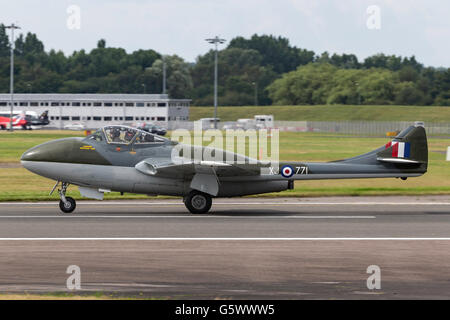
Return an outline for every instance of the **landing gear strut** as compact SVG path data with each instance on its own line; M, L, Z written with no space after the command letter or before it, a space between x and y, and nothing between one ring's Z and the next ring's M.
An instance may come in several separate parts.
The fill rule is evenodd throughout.
M185 196L183 200L186 207L192 214L202 214L206 213L210 210L212 203L212 197L208 194L199 191L193 190L186 196Z
M76 201L71 197L67 197L65 196L69 183L63 182L61 184L61 189L57 189L60 196L60 201L59 206L61 210L65 213L70 213L74 211L76 207Z

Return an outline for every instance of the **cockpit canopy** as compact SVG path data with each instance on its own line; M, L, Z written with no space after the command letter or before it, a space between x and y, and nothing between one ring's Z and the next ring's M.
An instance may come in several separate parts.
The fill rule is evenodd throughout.
M118 126L109 126L103 128L106 138L108 143L114 143L127 144L131 143L131 142L138 133L138 130L133 128Z
M140 130L125 126L116 125L112 126L107 126L97 130L97 131L88 137L87 139L92 139L98 141L105 141L109 144L119 144L128 145L132 143L135 144L143 144L164 143L165 139L153 134Z

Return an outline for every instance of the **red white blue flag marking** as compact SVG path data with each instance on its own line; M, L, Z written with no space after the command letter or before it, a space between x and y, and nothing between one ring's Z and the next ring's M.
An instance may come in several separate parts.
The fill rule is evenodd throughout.
M281 175L286 178L287 178L291 177L294 173L294 171L292 167L288 165L286 165L281 168Z
M387 148L392 147L392 157L397 158L409 158L410 156L410 143L408 142L396 142L390 141L392 142L387 143L385 147Z

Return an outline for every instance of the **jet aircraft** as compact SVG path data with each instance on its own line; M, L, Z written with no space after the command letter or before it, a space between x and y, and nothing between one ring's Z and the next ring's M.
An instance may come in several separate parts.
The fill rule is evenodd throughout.
M45 110L39 117L36 115L29 114L27 113L26 115L27 125L31 127L32 126L45 126L49 124L50 123L48 115L49 110Z
M400 178L405 180L409 177L418 177L427 172L428 154L426 133L422 123L417 123L402 131L386 145L365 154L347 159L325 163L309 162L291 162L281 161L275 164L248 158L242 155L216 149L210 151L222 153L224 161L196 160L194 153L206 151L206 147L190 146L186 149L180 148L183 144L134 128L123 126L107 126L84 138L68 138L51 141L30 149L22 155L21 162L29 171L56 181L52 194L59 185L60 209L65 213L70 213L77 207L74 198L66 196L67 187L72 184L78 187L82 196L102 200L104 193L112 191L143 194L181 196L187 209L192 213L197 214L207 213L211 207L213 197L230 197L281 191L294 188L294 180L381 178ZM184 154L185 149L193 152ZM231 163L224 159L234 159Z
M13 128L16 127L20 127L25 130L26 128L27 130L27 125L28 123L25 117L25 114L21 113L22 114L13 114L12 121ZM5 130L10 127L11 124L10 115L9 113L1 113L0 116L0 128L1 130Z
M42 127L48 125L50 122L48 116L48 109L39 116L37 114L35 111L17 111L13 112L13 127L20 127L25 130L30 130L37 127ZM0 114L0 129L4 130L10 127L10 114L5 112Z

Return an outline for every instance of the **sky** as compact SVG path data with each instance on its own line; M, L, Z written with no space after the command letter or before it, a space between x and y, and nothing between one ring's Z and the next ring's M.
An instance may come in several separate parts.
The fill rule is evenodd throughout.
M127 0L18 0L12 1L0 0L0 24L18 23L23 32L34 32L44 43L46 50L54 49L63 51L68 54L81 49L90 50L96 46L99 39L104 38L108 46L125 48L129 52L139 49L153 49L163 54L176 54L193 63L197 56L208 51L212 47L204 40L218 35L228 41L237 36L249 37L254 34L270 34L288 38L292 45L314 51L319 54L325 51L332 53L354 53L361 60L368 56L378 53L412 56L427 66L450 68L450 1L424 0Z

